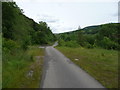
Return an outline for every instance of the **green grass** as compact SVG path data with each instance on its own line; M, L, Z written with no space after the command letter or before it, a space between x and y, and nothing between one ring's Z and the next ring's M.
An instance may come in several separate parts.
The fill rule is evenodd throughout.
M114 50L97 49L90 49L80 48L76 48L60 47L55 47L59 50L66 56L72 60L72 61L83 69L87 72L102 84L106 87L109 88L117 88L118 86L118 52ZM74 60L76 59L80 59L78 61Z
M28 50L26 51L18 50L12 55L8 53L3 53L3 80L2 84L3 88L39 88L40 84L40 83L42 72L43 61L44 51L43 49L38 48L38 46L30 46ZM28 74L32 69L33 73L32 77L28 76ZM36 58L39 56L41 58Z

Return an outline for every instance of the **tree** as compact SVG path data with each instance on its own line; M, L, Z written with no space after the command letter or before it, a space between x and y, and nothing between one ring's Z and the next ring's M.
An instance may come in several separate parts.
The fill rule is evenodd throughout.
M82 46L84 46L85 42L85 38L83 34L83 31L81 29L78 33L78 41L77 39L78 43Z

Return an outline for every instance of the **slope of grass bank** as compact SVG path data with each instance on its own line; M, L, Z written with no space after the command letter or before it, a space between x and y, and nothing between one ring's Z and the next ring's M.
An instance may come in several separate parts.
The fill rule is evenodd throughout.
M42 72L43 61L44 51L43 49L38 48L38 46L30 46L28 50L26 51L19 50L15 51L12 55L8 53L3 53L3 61L4 59L3 64L3 83L2 81L3 88L39 88L40 84L40 83Z
M106 87L109 88L117 88L118 86L118 52L114 50L97 49L92 49L76 48L60 47L55 47L59 50L66 56L72 60L72 61L83 69L96 79L102 84Z

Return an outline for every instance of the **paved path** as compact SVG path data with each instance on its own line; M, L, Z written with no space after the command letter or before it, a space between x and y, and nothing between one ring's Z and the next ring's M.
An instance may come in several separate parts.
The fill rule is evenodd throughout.
M44 67L42 80L41 87L44 88L104 88L101 84L92 77L89 75L83 70L76 65L72 62L56 49L51 46L49 46L45 48L46 54L44 61Z

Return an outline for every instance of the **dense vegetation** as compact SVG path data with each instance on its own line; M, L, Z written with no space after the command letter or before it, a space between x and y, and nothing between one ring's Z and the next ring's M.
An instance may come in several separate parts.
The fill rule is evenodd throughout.
M37 48L39 47L35 45L45 45L53 43L56 40L54 35L51 31L46 22L41 21L38 23L37 23L32 19L29 18L23 14L23 10L22 10L17 6L15 2L2 2L2 49L3 73L3 80L2 84L3 88L13 88L18 87L16 88L23 87L29 87L33 88L34 87L39 88L40 76L42 68L42 60L40 57L40 63L38 60L36 63L37 58L34 57L38 56L43 56L44 52L43 53L43 49ZM36 72L33 77L29 79L29 76L27 79L26 76L27 72L29 72L31 64L32 65L35 64L34 68L32 70ZM34 48L30 48L31 46L35 46ZM33 81L31 80L36 79ZM35 53L36 51L36 55ZM35 52L32 52L33 51Z
M71 32L64 33L56 35L58 37L59 41L59 45L62 46L77 47L81 46L83 47L90 48L99 47L107 49L116 49L114 50L120 49L120 33L119 28L120 30L120 24L118 23L112 23L108 24L100 25L96 26L92 26L81 29Z
M24 49L26 49L28 45L37 44L48 44L55 41L55 37L52 33L50 29L45 22L39 22L39 24L34 21L31 19L27 17L23 14L23 10L22 10L17 6L15 2L3 2L2 5L2 21L3 33L3 37L5 38L3 45L3 47L10 48L8 47L7 47L6 43L14 44L16 47L16 44Z
M27 49L29 45L33 45L38 44L40 45L49 44L55 41L55 37L52 33L50 29L45 22L39 22L39 24L37 23L33 20L27 17L23 14L23 10L22 10L17 6L15 2L2 2L2 29L3 45L3 55L7 54L5 53L13 54L11 55L16 54L17 51L23 49L21 50L25 50ZM5 58L3 58L3 61L5 61Z

